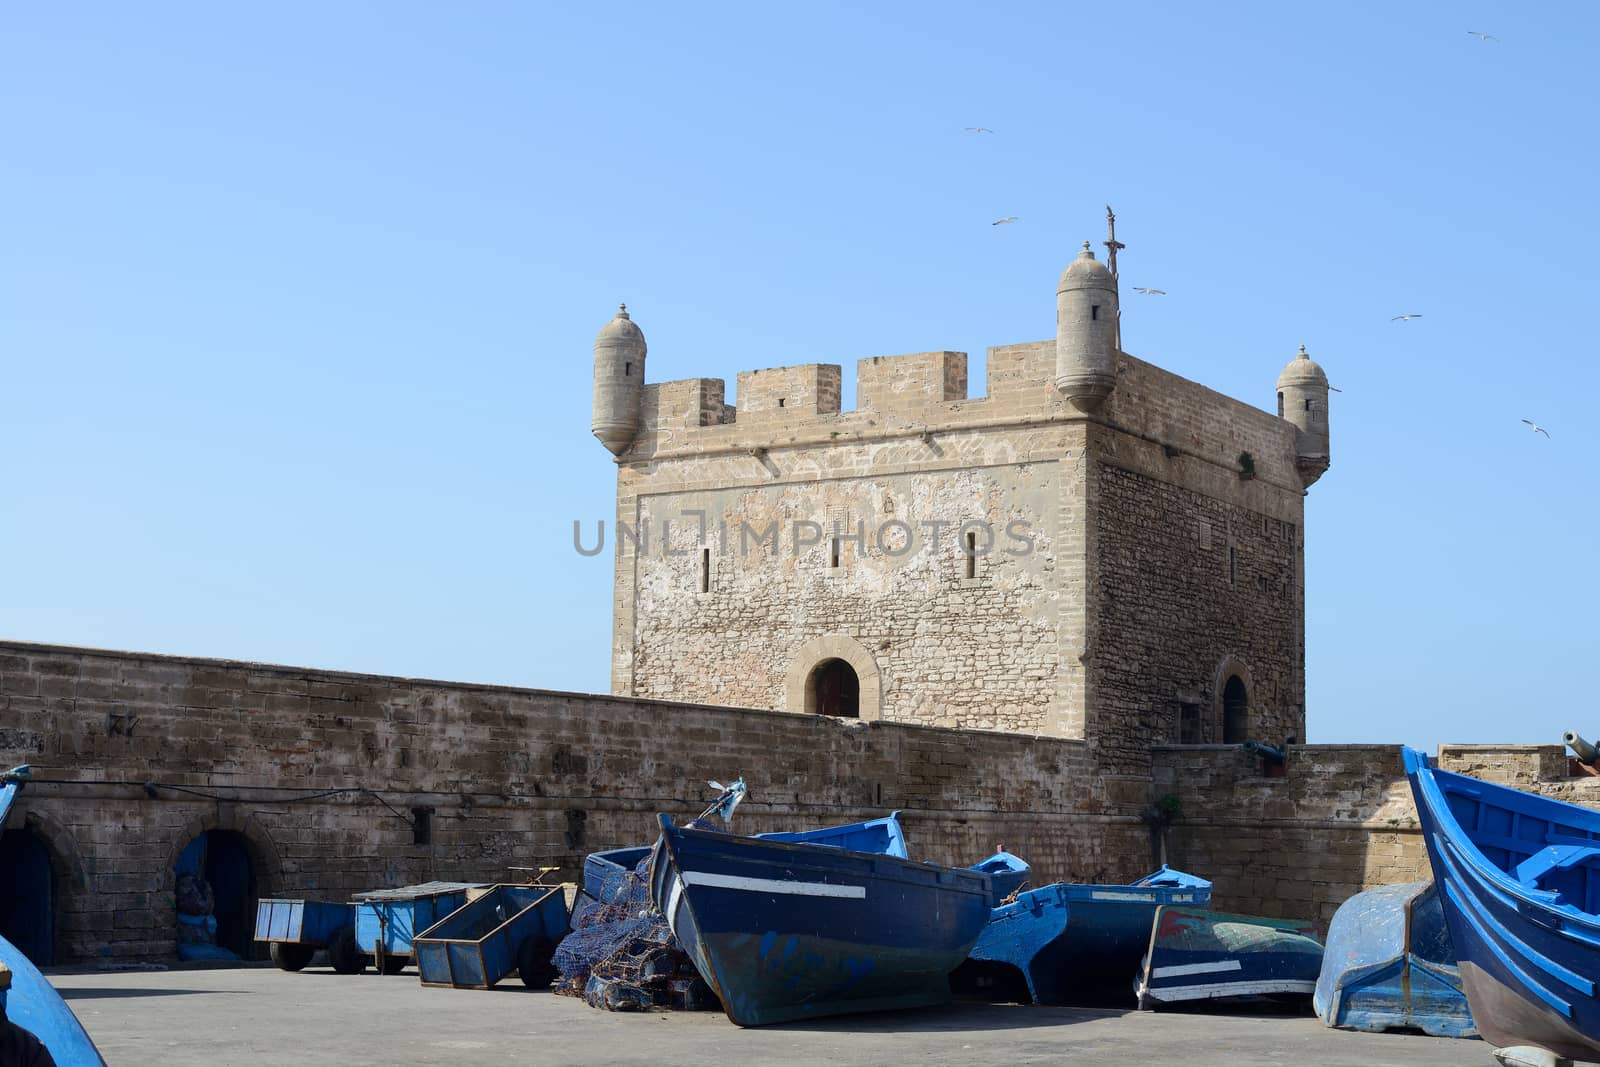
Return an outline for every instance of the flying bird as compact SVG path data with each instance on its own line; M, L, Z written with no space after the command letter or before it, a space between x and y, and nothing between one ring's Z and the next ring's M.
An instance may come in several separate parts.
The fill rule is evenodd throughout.
M1166 291L1158 288L1133 287L1137 292L1148 295L1167 295Z
M1524 418L1521 421L1531 427L1532 432L1544 434L1548 439L1550 436L1547 430L1528 419Z
M1489 34L1476 31L1466 31L1472 36L1481 41L1497 41L1497 38Z
M1337 387L1333 387L1330 383L1329 389L1334 392L1342 392L1343 390Z
M969 127L964 128L965 132L984 133L992 133L996 132L992 129L984 127Z
M1423 317L1421 314L1412 313L1414 314L1405 314L1392 317L1390 321L1393 322L1401 322L1408 321L1411 319Z
M1014 216L1009 216L995 221L990 225L997 226L1018 221L1018 217Z

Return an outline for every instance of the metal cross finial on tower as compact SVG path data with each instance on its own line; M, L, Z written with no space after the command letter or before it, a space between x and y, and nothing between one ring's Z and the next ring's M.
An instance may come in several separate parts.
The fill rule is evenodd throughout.
M1108 257L1107 265L1114 278L1117 274L1117 251L1127 247L1115 238L1115 215L1110 205L1106 205L1106 209L1108 225L1108 239L1104 242L1108 250Z
M1118 250L1127 247L1115 238L1115 215L1110 205L1106 204L1106 208L1108 227L1108 239L1104 242L1108 250L1108 269L1115 280L1117 276L1117 256ZM1120 330L1120 307L1119 305L1114 324L1114 334L1113 343L1116 349L1120 351L1121 347Z

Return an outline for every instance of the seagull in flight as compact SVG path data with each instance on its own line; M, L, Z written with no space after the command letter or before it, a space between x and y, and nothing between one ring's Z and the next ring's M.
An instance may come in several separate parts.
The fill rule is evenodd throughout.
M1532 432L1544 434L1548 439L1550 436L1547 430L1528 419L1524 418L1521 421L1531 427Z
M1166 291L1158 288L1136 287L1134 291L1147 295L1167 295Z
M1467 31L1469 35L1474 37L1481 41L1496 41L1499 39L1492 35L1476 31Z
M1414 314L1405 314L1392 317L1390 321L1393 322L1403 322L1411 320L1411 319L1423 317L1421 314L1412 313Z
M1014 216L1007 216L1009 217L1002 218L991 223L992 226L997 226L1018 221L1018 217Z
M984 127L969 127L964 128L965 132L982 133L987 133L992 134L996 131L992 129Z

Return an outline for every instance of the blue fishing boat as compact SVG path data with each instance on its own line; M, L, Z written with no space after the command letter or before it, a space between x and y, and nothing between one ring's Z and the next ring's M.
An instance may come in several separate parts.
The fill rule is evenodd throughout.
M1208 906L1213 885L1207 880L1165 866L1127 885L1059 883L1018 894L1016 900L995 909L958 982L964 988L1017 989L1006 969L1021 974L1021 988L1034 1003L1052 1005L1080 1002L1125 1002L1141 958L1148 948L1156 908L1169 905Z
M755 835L760 838L794 843L822 845L903 858L908 857L904 834L896 812L878 819L801 831L774 832ZM626 879L653 850L653 846L646 845L590 853L584 860L582 890L591 899L605 905L618 904L627 893ZM1003 855L1003 851L984 863L992 863Z
M1322 966L1312 1003L1320 1018L1329 1026L1377 1032L1399 1029L1419 1029L1432 1036L1463 1038L1477 1035L1462 986L1454 950L1435 883L1430 880L1374 888L1354 895L1341 905L1330 924Z
M1314 924L1299 921L1220 913L1186 907L1161 907L1155 913L1146 954L1134 983L1134 992L1141 1011L1162 1004L1245 997L1284 996L1305 997L1314 991L1324 952Z
M1600 1002L1595 981L1600 977L1600 812L1437 769L1422 752L1405 749L1404 762L1458 962L1462 984L1481 1037L1499 1047L1534 1045L1577 1060L1600 1060Z
M1006 851L1003 845L992 855L969 868L992 876L993 894L990 907L999 907L1015 898L1027 883L1031 869L1030 865L1020 857Z
M27 1031L42 1044L58 1067L105 1067L104 1060L69 1006L28 958L6 939L0 937L0 1026L15 1026ZM0 831L4 828L8 813L20 789L29 777L30 767L20 766L0 774ZM7 1038L0 1034L0 1044L6 1043Z
M988 921L993 879L983 872L923 864L892 856L679 827L663 816L650 871L651 898L735 1024L753 1026L846 1013L935 1005L950 999L949 975L966 956Z

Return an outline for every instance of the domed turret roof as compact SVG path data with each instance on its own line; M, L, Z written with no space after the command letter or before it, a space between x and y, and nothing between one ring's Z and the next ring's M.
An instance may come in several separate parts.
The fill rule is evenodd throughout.
M602 328L597 338L597 343L609 341L623 341L636 343L642 346L645 342L642 330L633 322L628 314L625 303L620 305L616 316Z
M1114 289L1116 284L1113 276L1107 267L1095 259L1089 242L1085 241L1082 250L1062 274L1058 289L1092 287Z
M1281 371L1277 384L1280 389L1286 386L1315 387L1324 389L1328 388L1328 379L1322 368L1308 356L1305 346L1301 345L1298 355Z

